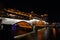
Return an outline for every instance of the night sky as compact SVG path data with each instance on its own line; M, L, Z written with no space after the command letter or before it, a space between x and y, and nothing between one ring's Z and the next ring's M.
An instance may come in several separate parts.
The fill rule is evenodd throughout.
M60 21L60 17L59 19L60 15L59 16L60 11L59 8L60 10L59 6L60 8L59 3L59 1L54 1L42 0L43 1L39 0L24 0L16 1L18 0L14 1L16 0L11 1L13 0L8 1L10 0L4 0L6 1L2 1L0 4L1 5L3 5L0 7L7 8L13 8L23 11L28 12L33 11L37 13L37 14L41 13L39 14L43 13L42 14L46 13L50 16L49 17L50 22L51 20Z

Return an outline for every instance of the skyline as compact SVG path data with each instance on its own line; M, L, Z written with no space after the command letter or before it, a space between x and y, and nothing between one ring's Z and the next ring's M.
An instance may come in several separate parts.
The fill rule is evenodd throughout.
M54 20L54 19L59 21L60 20L59 16L59 12L60 13L58 9L59 9L59 5L56 5L59 3L55 3L54 1L54 4L52 0L52 2L50 1L52 3L48 4L50 3L46 0L45 1L41 0L43 1L35 0L36 1L32 0L34 1L30 0L31 1L27 0L29 1L25 0L24 1L22 0L19 1L15 0L17 1L12 0L14 1L10 0L11 1L5 0L7 1L2 1L1 4L3 8L14 8L21 11L28 12L34 11L35 12L38 14L40 13L41 14L47 13L49 16L49 20L52 20L50 19ZM57 7L56 8L56 6L57 6Z

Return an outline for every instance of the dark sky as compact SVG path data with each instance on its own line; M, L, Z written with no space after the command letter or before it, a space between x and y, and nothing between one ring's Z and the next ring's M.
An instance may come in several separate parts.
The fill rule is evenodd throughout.
M47 1L45 0L46 1L41 0L43 1L35 0L21 0L19 1L15 0L17 1L13 0L15 1L9 0L11 1L7 0L3 2L3 4L6 8L9 7L18 9L24 11L28 11L32 10L38 12L44 12L44 13L48 11L47 6Z
M29 12L33 10L34 11L37 13L45 13L49 14L49 20L53 20L58 21L60 20L59 16L60 18L59 12L60 14L60 9L59 11L60 7L59 9L60 5L59 7L59 1L55 1L55 0L54 1L42 0L43 1L39 0L23 0L18 1L16 0L17 1L13 0L8 1L10 0L4 0L6 1L2 1L1 3L3 7L7 8L11 7L9 8L15 8L22 11Z

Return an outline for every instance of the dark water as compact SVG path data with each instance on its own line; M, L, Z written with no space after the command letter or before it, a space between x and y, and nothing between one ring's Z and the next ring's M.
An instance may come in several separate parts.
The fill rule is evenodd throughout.
M11 25L2 25L4 26L3 30L0 30L0 40L36 40L36 37L37 39L36 33L31 34L26 36L22 38L14 39L11 31ZM60 40L60 28L56 28L56 38L54 39L53 33L52 30L53 29L49 29L49 35L48 39L52 40L56 40Z

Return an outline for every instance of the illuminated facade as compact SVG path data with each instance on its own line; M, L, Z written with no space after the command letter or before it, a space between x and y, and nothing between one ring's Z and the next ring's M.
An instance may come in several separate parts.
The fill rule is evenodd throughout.
M5 9L2 11L0 16L3 17L15 18L20 19L31 19L35 17L38 17L40 15L35 14L33 11L29 13L25 12L21 12L21 11L9 8L7 9Z

